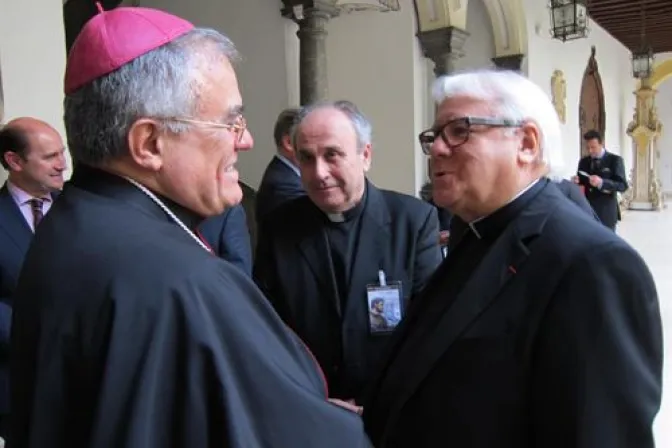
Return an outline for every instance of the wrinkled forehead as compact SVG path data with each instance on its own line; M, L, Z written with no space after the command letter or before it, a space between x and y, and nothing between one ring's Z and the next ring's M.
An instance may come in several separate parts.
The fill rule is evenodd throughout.
M342 147L347 147L352 146L356 148L357 142L356 133L352 124L349 119L345 114L338 110L325 108L316 110L307 115L298 125L296 131L296 142L298 147L311 146L327 146L334 145Z
M227 58L223 56L214 60L207 60L197 64L195 70L196 98L199 111L207 117L230 121L242 114L244 110L242 98L235 70Z

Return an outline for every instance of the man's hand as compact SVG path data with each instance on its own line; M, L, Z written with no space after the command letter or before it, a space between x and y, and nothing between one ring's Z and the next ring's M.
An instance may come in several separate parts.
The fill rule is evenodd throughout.
M354 400L350 400L344 401L343 400L330 398L329 401L330 402L345 409L355 413L362 416L363 411L363 407L356 405Z
M595 175L591 175L589 178L590 185L596 188L600 188L602 184L603 181L601 177Z
M580 182L579 176L576 175L571 178L571 181L576 184L579 184Z

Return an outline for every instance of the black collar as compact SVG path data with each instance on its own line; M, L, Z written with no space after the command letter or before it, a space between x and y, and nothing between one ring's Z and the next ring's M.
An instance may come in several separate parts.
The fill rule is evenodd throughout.
M367 180L365 184L364 192L361 199L355 206L348 210L340 213L323 213L329 223L335 223L350 222L354 220L359 217L362 213L366 206L368 196L368 192L369 186Z
M148 196L144 192L127 180L117 175L95 168L80 164L76 164L71 179L68 183L74 186L93 193L127 202L151 212L158 217L167 217L166 213ZM152 191L176 217L190 229L195 229L204 219L197 214L178 204L164 196Z
M527 205L531 200L545 188L549 181L547 178L542 178L526 191L511 202L482 219L468 225L479 239L495 240L501 234L508 225Z

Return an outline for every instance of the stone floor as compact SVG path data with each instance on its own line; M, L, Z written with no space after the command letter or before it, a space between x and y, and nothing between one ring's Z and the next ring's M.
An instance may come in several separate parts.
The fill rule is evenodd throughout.
M665 355L663 377L663 401L661 410L654 425L656 436L657 448L663 448L672 447L672 207L662 212L629 211L625 214L617 232L635 247L646 261L656 281L661 309L664 335Z

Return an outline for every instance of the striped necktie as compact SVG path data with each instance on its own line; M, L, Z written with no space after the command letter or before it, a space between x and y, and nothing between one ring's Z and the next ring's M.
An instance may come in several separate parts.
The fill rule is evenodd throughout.
M34 198L29 201L30 202L33 218L33 228L36 229L43 217L43 200L41 199Z

